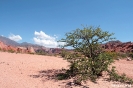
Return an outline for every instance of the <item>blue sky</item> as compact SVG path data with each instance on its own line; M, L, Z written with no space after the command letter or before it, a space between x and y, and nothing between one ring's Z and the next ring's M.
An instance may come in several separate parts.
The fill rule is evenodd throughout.
M63 38L66 32L69 32L76 29L77 28L82 28L82 25L93 26L100 26L103 31L108 31L111 33L115 33L114 38L115 36L117 40L119 40L123 42L133 41L133 0L0 0L0 35L7 37L14 40L18 42L25 42L34 43L42 45L49 47L55 47L57 44L56 40Z

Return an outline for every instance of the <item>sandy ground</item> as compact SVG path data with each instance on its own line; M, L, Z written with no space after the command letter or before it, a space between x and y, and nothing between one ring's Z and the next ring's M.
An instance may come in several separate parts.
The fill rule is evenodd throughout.
M45 70L50 70L52 69L59 70L63 68L67 68L69 64L64 60L62 58L47 56L36 55L24 54L19 54L3 52L0 52L0 88L84 88L88 87L89 88L129 88L133 87L132 85L120 84L116 84L113 82L109 82L102 79L104 78L100 78L97 83L93 83L89 81L87 81L87 83L82 86L70 86L65 84L67 84L73 80L69 79L71 80L66 80L58 81L50 79L47 79L47 75L45 74ZM120 73L126 73L129 77L133 78L133 61L120 60L115 63L115 65ZM49 73L50 75L50 72Z

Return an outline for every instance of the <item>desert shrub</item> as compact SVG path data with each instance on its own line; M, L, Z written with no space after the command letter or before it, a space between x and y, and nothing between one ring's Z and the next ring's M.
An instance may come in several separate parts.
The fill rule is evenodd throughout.
M125 58L129 55L126 53L118 53L118 56L121 58Z
M126 76L127 75L123 73L122 75L119 75L115 69L114 65L111 70L108 71L109 75L110 75L109 80L118 81L124 83L133 84L133 80L130 78Z
M115 69L109 70L109 66L114 62L114 59L116 59L118 54L114 52L105 52L105 51L100 45L104 42L106 42L110 40L115 39L110 37L114 34L113 33L105 32L107 31L103 32L99 27L85 27L82 29L77 29L69 33L66 33L66 38L64 39L62 39L58 42L65 42L65 43L64 47L68 47L68 46L73 48L73 52L69 53L66 53L64 50L62 53L62 57L67 60L70 64L69 68L70 69L66 70L67 77L66 75L64 75L65 77L64 78L74 78L74 82L77 84L81 84L82 81L85 81L89 79L94 82L96 82L96 79L100 77L104 71L108 72L110 76L110 79L113 80L113 77L116 78L115 80L118 81L117 78L120 79L124 79L125 76L119 76L116 72L116 74L112 71ZM59 76L62 78L63 75Z
M130 57L129 53L125 53L117 52L112 52L106 51L106 53L114 57L112 58L116 60L117 60L128 57L129 56Z
M36 53L30 52L28 53L34 55Z
M11 53L12 53L16 52L15 51L11 49L9 50L7 51Z
M127 55L133 59L133 52L131 52Z
M116 60L119 58L120 58L119 53L115 52L105 51L106 54L112 56L113 59Z
M38 50L37 49L36 54L41 55L47 55L47 53L43 50Z
M64 48L60 54L63 58L66 56L66 50L65 52Z
M66 56L68 57L64 57L65 55L63 52L63 56L69 63L70 61L70 68L65 72L70 75L69 76L74 78L75 79L75 83L80 84L82 80L83 81L89 79L94 82L95 82L98 77L101 76L103 71L107 71L108 67L113 61L113 55L111 55L105 52L104 51L101 47L100 44L102 44L102 42L105 42L112 39L111 36L114 34L109 34L109 32L102 32L102 31L98 26L97 28L91 27L87 27L82 29L77 29L72 32L66 34L66 39L62 39L61 42L65 42L67 44L63 46L65 47L69 46L74 48L74 53L70 53Z
M60 54L61 57L65 58L69 56L69 52L67 50L63 49L62 50Z

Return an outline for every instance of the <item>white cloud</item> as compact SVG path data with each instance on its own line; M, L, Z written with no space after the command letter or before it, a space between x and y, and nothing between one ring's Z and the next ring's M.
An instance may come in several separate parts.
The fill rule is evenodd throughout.
M58 47L59 43L58 41L57 43L57 39L58 37L56 35L52 36L50 36L46 34L42 31L39 32L35 31L34 33L35 37L33 39L35 43L43 46L51 48L55 48ZM61 44L61 43L60 42L60 44Z
M18 41L22 40L21 36L19 35L10 34L9 37L9 39L16 41Z

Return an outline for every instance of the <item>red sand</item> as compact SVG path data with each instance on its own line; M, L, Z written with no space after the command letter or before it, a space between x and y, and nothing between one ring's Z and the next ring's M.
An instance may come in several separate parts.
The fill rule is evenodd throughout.
M48 56L35 55L25 54L19 54L3 52L0 52L0 88L83 88L83 86L69 86L65 84L73 81L71 80L66 80L58 81L45 79L46 77L42 74L44 73L39 73L39 71L54 69L57 70L64 68L68 68L66 67L70 64L69 63L61 58ZM83 85L91 88L126 88L127 86L130 88L131 88L131 85L117 84L117 85L112 82L104 81L103 78L100 78L96 84L89 81L88 80L86 84ZM120 74L121 73L126 73L129 77L133 78L133 61L119 60L121 61L116 61L116 63L114 64L117 68Z

